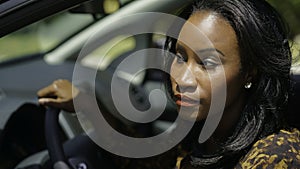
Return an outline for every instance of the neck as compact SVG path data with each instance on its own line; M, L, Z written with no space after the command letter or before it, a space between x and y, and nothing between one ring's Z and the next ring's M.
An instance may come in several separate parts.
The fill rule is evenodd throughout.
M233 135L234 132L240 117L242 111L243 111L246 102L245 99L241 99L241 100L234 102L234 104L226 106L226 109L225 109L221 120L217 128L213 134L206 142L202 144L202 149L204 154L213 154L217 152L222 148L222 144L224 144L227 140L228 142L229 137ZM246 97L241 97L244 98Z

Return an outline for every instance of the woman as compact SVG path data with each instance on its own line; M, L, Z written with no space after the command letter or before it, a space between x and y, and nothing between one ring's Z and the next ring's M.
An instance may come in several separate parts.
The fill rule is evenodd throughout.
M201 1L195 6L188 20L199 28L211 41L215 49L208 53L198 54L192 51L207 51L207 45L202 43L200 38L187 28L183 27L179 35L178 42L173 45L168 44L173 52L178 56L172 64L171 69L171 79L173 95L185 96L189 99L197 97L197 93L201 93L199 97L201 105L197 117L200 120L205 118L209 107L211 94L208 74L211 74L211 83L221 83L217 81L224 68L227 88L227 97L222 119L215 133L205 147L212 145L212 149L218 149L212 154L213 150L205 150L201 145L195 146L194 150L200 149L194 152L191 158L186 158L187 163L191 162L196 167L221 167L226 165L233 167L236 161L240 161L237 167L245 167L270 165L272 163L276 164L275 160L282 160L284 155L274 149L278 145L265 145L275 137L289 137L285 132L279 130L285 128L283 118L290 85L290 74L291 56L287 39L287 33L283 23L279 16L273 8L263 0L253 0L239 1L229 0L221 1L214 0L210 1ZM180 106L189 105L179 99L176 103ZM263 141L265 150L257 150ZM189 67L191 71L183 71L181 67ZM273 159L269 157L276 154L281 158ZM180 43L181 39L188 41L188 45ZM197 78L192 78L186 73L192 73ZM295 145L299 154L299 142ZM212 139L219 140L214 145ZM256 141L264 137L260 142ZM288 165L296 165L295 162ZM256 153L255 157L250 156ZM187 66L182 66L183 62Z
M184 169L189 168L275 168L300 167L300 150L299 131L288 127L284 119L285 110L290 88L290 77L291 55L287 38L287 31L283 22L275 10L264 0L200 0L192 6L187 6L180 14L188 20L181 29L177 40L169 38L166 43L166 49L177 55L169 63L170 72L169 87L171 95L179 109L184 112L183 118L187 119L196 118L197 122L190 134L180 143L181 151L188 152L179 166ZM39 91L38 95L42 98L38 101L43 105L54 106L60 108L73 111L72 99L80 93L76 88L73 97L71 91L72 86L69 82L61 80ZM225 84L226 88L226 100L222 118L215 132L206 142L199 144L197 138L203 122L206 118L211 107L212 90L219 92ZM198 31L190 28L190 24L194 25ZM47 98L45 97L55 95L56 99ZM202 41L208 39L209 43Z

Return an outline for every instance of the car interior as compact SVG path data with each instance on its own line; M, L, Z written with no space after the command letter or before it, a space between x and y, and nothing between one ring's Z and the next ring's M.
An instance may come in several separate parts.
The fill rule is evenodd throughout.
M113 25L108 23L119 18L122 13L133 13L141 11L175 12L176 8L180 7L183 2L174 1L172 6L168 6L166 2L155 1L144 3L127 0L121 0L118 12L105 12L103 7L93 8L103 1L93 1L76 6L70 9L67 7L82 2L78 1L67 3L63 1L58 1L53 9L45 10L39 15L32 17L33 13L38 13L45 8L41 6L48 5L46 1L16 4L18 10L14 12L7 11L1 20L6 23L1 26L1 36L5 35L3 41L14 41L14 36L20 37L24 36L24 44L28 44L25 40L35 30L39 42L46 41L45 45L41 44L42 50L26 51L31 46L25 46L24 53L11 54L14 59L2 59L0 74L2 78L0 87L2 92L1 105L2 122L0 126L0 168L39 168L52 168L53 162L52 158L57 159L68 160L69 165L75 169L83 160L91 168L100 168L99 159L109 160L99 156L99 147L86 136L75 115L67 112L59 111L58 116L53 118L53 124L48 124L50 120L46 120L46 109L37 104L36 92L41 88L60 78L71 80L75 62L79 62L83 69L90 71L97 71L95 83L97 98L108 112L116 112L112 102L112 98L102 96L109 96L111 78L116 68L128 55L145 48L163 48L165 36L149 33L131 36L125 35L112 35L113 30L121 29L120 24L127 24L126 22ZM164 88L163 81L166 73L155 69L148 69L139 73L136 81L130 85L129 95L132 103L138 110L146 110L149 106L148 96L151 90ZM130 125L144 136L151 136L162 132L168 128L176 116L176 111L170 101L165 112L156 121L145 124L134 124L124 118L120 119L124 124ZM89 33L96 29L108 27L107 31L112 34L108 39L79 60L81 50L80 45L84 45ZM101 53L106 50L108 44L115 44L111 51L118 51L109 53L103 64L99 66L94 62L100 57L105 57ZM74 26L66 30L62 29L57 32L53 32L47 28L55 27L68 22ZM78 81L73 81L75 85L86 88L90 87L89 79L83 77ZM64 40L53 40L53 44L47 44L46 38L51 40L51 36L58 36ZM161 58L161 53L157 53L156 58L141 61L144 63L153 62ZM53 142L54 150L50 150L46 140L50 140L57 136ZM8 22L9 18L14 18L15 21L20 20L17 24ZM51 14L52 15L36 23L28 24ZM47 127L56 129L47 134ZM57 14L63 7L69 9ZM123 80L127 81L124 75Z

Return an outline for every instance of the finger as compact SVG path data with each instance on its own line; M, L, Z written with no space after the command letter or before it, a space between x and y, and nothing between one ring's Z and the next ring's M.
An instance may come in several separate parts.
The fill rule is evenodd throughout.
M53 84L50 85L44 88L39 90L37 93L38 97L41 97L54 96L56 92L56 89Z
M67 103L63 101L64 100L57 98L59 99L45 98L41 98L40 100L39 98L39 103L44 106L46 106L58 108L62 110L64 110L70 112L75 112L74 107L72 103Z
M60 99L44 98L42 98L38 100L39 104L43 105L44 106L48 106L57 108L62 109L62 107L63 109L62 104Z

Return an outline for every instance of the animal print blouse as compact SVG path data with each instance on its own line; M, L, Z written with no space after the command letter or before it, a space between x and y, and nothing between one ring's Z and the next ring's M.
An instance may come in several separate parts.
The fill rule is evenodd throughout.
M277 134L272 134L267 137L256 142L250 150L246 155L246 156L242 158L236 167L238 169L242 168L243 169L270 168L279 169L296 168L300 168L300 132L296 128L291 131L282 130Z
M234 168L237 169L300 169L300 130L294 129L290 131L282 130L281 129L279 133L270 135L256 142L245 156L241 158L241 159L238 163ZM198 168L189 165L185 166L179 166L182 159L178 159L177 168L175 169L194 169Z
M280 130L280 132L275 134L270 135L256 142L249 151L238 163L234 168L237 169L300 169L300 130L294 129L289 131L285 130ZM163 169L174 168L174 164L176 163L176 151L171 151L163 154L157 157L148 158L144 159L129 159L120 157L118 158L114 157L113 163L118 165L112 168L129 169ZM191 165L182 165L183 158L177 158L177 163L175 169L195 169L198 168Z

